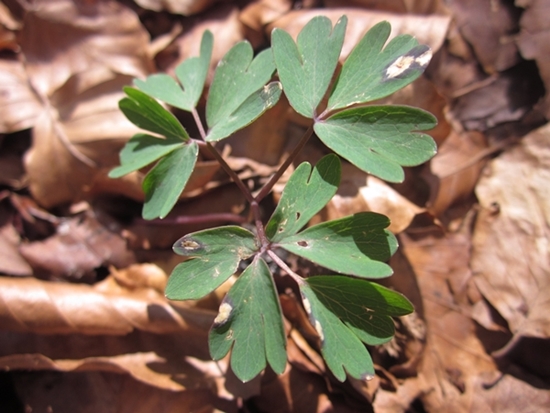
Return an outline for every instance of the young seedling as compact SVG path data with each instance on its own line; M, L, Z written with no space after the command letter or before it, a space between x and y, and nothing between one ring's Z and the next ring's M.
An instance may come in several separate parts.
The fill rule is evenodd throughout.
M344 16L333 26L327 17L314 17L302 30L295 41L283 30L275 29L272 34L272 47L254 57L252 48L247 41L236 44L218 64L209 92L206 107L206 128L202 124L196 107L203 90L213 45L213 35L207 31L203 35L199 56L185 60L176 69L177 81L165 74L152 75L124 89L127 97L120 101L120 108L135 125L152 133L136 134L120 152L121 165L111 171L110 176L115 178L157 162L144 179L143 188L146 195L143 211L144 219L163 218L172 210L193 171L200 145L209 149L249 201L256 231L237 226L224 226L191 233L176 241L173 248L176 253L189 258L174 269L166 288L166 297L175 300L198 299L213 291L239 270L242 261L249 263L222 301L209 335L209 350L216 361L231 352L231 368L242 381L251 380L269 364L276 373L282 373L286 364L286 341L280 305L272 273L266 262L267 256L297 283L305 310L320 339L320 349L329 368L338 380L344 381L347 375L362 379L373 378L374 366L365 345L378 345L391 339L394 333L393 317L413 312L412 304L402 295L368 280L391 276L392 270L386 262L398 248L396 238L387 229L390 220L381 214L364 212L302 229L335 196L340 180L341 169L339 155L366 172L392 182L404 180L403 166L413 166L425 162L436 153L435 142L421 131L435 127L436 120L430 113L407 106L365 105L395 92L420 76L431 58L431 50L408 35L397 36L386 44L390 31L390 23L382 22L370 29L348 56L330 91L344 39L348 19ZM254 197L212 144L226 138L254 121L277 102L283 91L294 110L312 121L311 126L285 162ZM307 161L298 166L287 183L275 211L265 225L259 206L314 132L324 144L337 154L326 155L313 167ZM327 275L305 278L293 271L277 253L277 249L283 249L327 268ZM155 99L193 114L201 137L191 138L176 118ZM269 82L276 71L279 81Z

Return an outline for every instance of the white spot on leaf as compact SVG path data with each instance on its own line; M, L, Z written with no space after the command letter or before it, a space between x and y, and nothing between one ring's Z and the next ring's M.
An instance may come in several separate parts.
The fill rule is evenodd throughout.
M228 320L231 314L231 312L233 308L229 303L225 302L220 305L218 314L214 320L214 324L218 325L217 326L225 324Z
M315 329L317 332L321 340L321 342L324 341L324 335L322 327L319 321L317 320L315 320Z
M311 315L311 305L309 300L305 297L303 297L303 301L304 307L309 316L310 313Z
M409 52L411 54L404 55L397 58L391 65L386 68L385 75L385 79L392 79L400 76L412 69L422 70L427 66L430 61L432 57L432 53L431 49L426 49L421 54L417 54L413 51Z

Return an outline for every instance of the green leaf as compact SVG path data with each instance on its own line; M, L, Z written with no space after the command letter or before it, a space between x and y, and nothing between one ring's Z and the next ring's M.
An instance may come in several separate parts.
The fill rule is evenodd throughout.
M232 347L231 362L232 370L239 379L244 382L251 380L266 367L266 360L277 374L281 374L285 370L286 363L285 338L280 307L277 292L272 277L266 264L263 259L256 259L243 273L232 287L222 302L218 315L215 320L209 336L209 347L212 358L218 360L224 357Z
M266 234L271 241L276 242L299 231L311 218L325 206L337 191L340 180L341 170L340 159L335 155L331 154L322 158L312 170L311 165L306 162L299 165L290 178L285 187L280 200L273 214L266 227Z
M342 16L333 28L330 20L323 16L317 16L308 22L297 37L296 44L288 33L280 29L275 29L272 33L272 47L279 77L283 85L287 98L294 109L303 116L310 118L315 117L315 110L321 101L327 90L337 65L344 39L347 22L346 16Z
M150 172L146 176L143 183L143 188L146 197L142 213L144 219L164 218L172 209L181 195L194 168L198 154L198 147L197 143L193 141L189 141L189 143L174 150L160 160Z
M146 166L185 144L179 139L165 139L146 134L136 134L128 141L120 153L120 161L121 165L115 168L109 172L109 177L114 178L118 178L129 173L140 169Z
M383 50L392 28L388 22L381 22L368 31L362 39L355 47L346 60L329 99L327 110L332 110L347 107L353 104L369 102L387 96L409 84L421 75L427 66L432 56L430 48L425 45L419 45L415 39L408 35L400 35L391 40Z
M208 30L203 33L200 50L200 56L186 59L176 67L175 72L183 88L170 76L166 74L156 74L148 77L143 81L138 79L134 80L134 84L141 90L149 95L167 103L173 106L190 112L196 105L201 96L208 70L212 52L213 44L213 34Z
M340 318L354 333L363 342L370 345L378 345L390 340L394 334L394 326L391 316L402 316L411 313L414 309L411 303L402 295L381 285L364 280L343 276L314 276L306 280L324 306Z
M232 113L225 119L214 125L209 131L206 137L206 141L218 141L229 136L238 130L243 128L251 123L267 110L274 106L278 101L282 92L282 87L280 82L271 82L251 95Z
M338 380L342 382L346 380L346 372L351 376L355 378L365 380L373 378L374 374L374 368L371 356L364 345L353 331L348 328L333 312L329 310L317 296L313 288L306 282L300 286L304 306L309 316L311 324L314 326L321 340L321 352L329 368Z
M251 45L245 41L234 45L218 64L209 93L206 110L206 118L209 129L213 129L221 123L227 123L233 121L231 118L238 109L253 94L263 88L272 76L275 67L270 49L264 50L253 59L253 51ZM274 92L273 86L269 86L269 94ZM220 138L214 139L210 137L206 139L212 141L222 139Z
M427 130L433 128L436 124L436 119L429 113L419 109L405 106L367 106L347 110L337 113L324 121L315 123L314 130L323 143L364 171L391 182L402 182L404 178L404 173L401 166L414 166L429 160L436 152L436 144L429 135L412 131Z
M186 131L173 114L172 114L164 108L155 100L140 90L129 87L124 87L124 91L129 97L119 100L119 107L128 119L137 126L143 129L163 135L170 139L179 139L186 142L190 139Z
M165 292L167 298L177 300L200 299L218 287L236 272L240 261L249 257L257 251L254 234L241 227L233 226L226 226L196 232L186 235L174 243L173 249L177 254L194 258L177 265L169 278Z
M278 245L291 252L334 271L360 277L379 278L390 276L392 272L391 267L383 262L388 260L395 252L397 248L397 242L392 233L384 229L391 223L386 216L371 212L363 212L339 219L325 222L311 227L295 235L284 238Z

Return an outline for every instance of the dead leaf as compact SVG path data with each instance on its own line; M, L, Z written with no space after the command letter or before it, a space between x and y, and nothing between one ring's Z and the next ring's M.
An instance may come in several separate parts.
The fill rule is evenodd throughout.
M550 338L550 324L548 316L550 309L550 284L548 273L550 266L549 228L550 224L550 194L547 189L550 178L550 153L547 142L550 137L550 126L545 126L527 135L516 147L505 152L487 166L476 190L481 207L473 237L473 250L472 267L477 285L484 296L507 322L514 335L514 343L521 337L533 337Z
M168 303L163 295L152 289L141 289L129 291L110 288L104 291L102 286L109 282L109 278L93 287L85 285L79 285L41 281L34 278L24 279L16 279L0 277L0 319L3 329L7 330L45 334L64 334L77 333L91 335L105 334L110 335L125 335L136 329L158 333L166 333L190 330L198 326L205 331L212 322L217 312L194 309L189 306L173 306Z
M21 241L19 235L13 226L14 225L8 223L0 227L0 273L5 274L19 276L32 276L32 269L28 262L21 256L18 250Z
M209 8L209 7L218 0L134 0L138 5L144 8L158 12L165 11L172 13L188 16L202 12Z
M44 240L22 244L19 249L21 254L35 270L35 274L43 278L62 279L84 282L96 282L95 270L102 266L106 267L110 265L118 267L126 267L135 261L134 254L127 249L125 239L116 231L99 222L92 212L88 211L84 216L65 219L61 219L57 226L55 235Z
M518 44L519 50L524 58L530 60L535 60L541 77L544 83L546 91L550 90L550 24L546 17L550 9L550 3L543 0L541 1L529 1L515 2L520 6L525 8L520 20L521 31L517 40ZM547 119L550 119L550 94L547 92L542 102L541 108Z
M380 21L387 20L391 25L390 39L400 34L408 34L414 36L419 43L429 45L434 53L442 46L451 18L444 16L427 16L403 15L348 8L334 8L336 9L306 10L292 11L268 26L266 32L269 33L276 27L283 29L295 38L308 21L315 16L320 15L326 16L332 20L333 24L343 15L347 15L348 21L345 39L341 54L341 59L345 59L354 47L368 30Z
M32 85L41 96L50 96L67 82L72 76L78 76L79 81L78 88L79 93L113 78L115 74L137 77L149 72L151 68L146 56L147 50L148 36L135 13L121 3L113 1L91 2L75 2L68 0L38 0L27 6L20 35L20 45L25 58L25 66Z

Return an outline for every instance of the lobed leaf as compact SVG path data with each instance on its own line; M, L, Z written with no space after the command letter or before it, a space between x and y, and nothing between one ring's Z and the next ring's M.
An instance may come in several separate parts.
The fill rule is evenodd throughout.
M327 90L337 65L344 39L347 22L347 16L342 16L335 25L333 30L331 22L327 17L317 16L308 22L298 35L296 44L288 33L280 29L275 29L272 33L272 43L273 53L279 77L285 90L285 94L293 108L302 115L309 118L313 118L317 107L321 101Z
M213 36L211 32L207 30L203 33L200 49L200 56L186 59L176 67L175 72L178 79L183 88L170 76L166 74L157 74L147 77L145 81L137 79L133 83L142 91L152 96L173 106L189 112L195 108L202 93L207 75L213 47Z
M220 128L230 130L227 126L221 128L220 124L226 124L230 122L235 122L231 118L250 96L264 88L264 86L272 77L275 67L270 49L262 51L253 60L253 51L251 45L244 40L232 47L218 64L209 93L206 109L206 119L209 129ZM219 140L223 138L219 136L207 136L208 141ZM268 96L276 91L270 85ZM273 100L273 96L263 100L270 102ZM262 106L267 110L268 106L264 102Z
M374 377L374 368L371 356L364 345L354 332L347 327L332 311L328 309L318 297L314 289L306 282L300 286L303 303L311 323L317 331L321 341L321 352L329 368L338 380L342 382L346 380L346 372L351 376L355 378L365 380Z
M335 271L360 277L379 278L390 276L392 272L391 267L382 261L386 261L395 253L397 246L396 238L386 228L390 222L386 216L371 212L363 212L339 219L325 222L311 227L295 235L286 237L277 244L284 249L318 264Z
M218 287L236 272L240 261L249 257L257 250L254 234L241 227L233 226L226 226L197 232L186 235L174 243L173 249L177 254L194 258L176 266L169 279L165 291L166 297L175 300L199 299Z
M225 119L214 125L208 132L206 139L208 141L218 141L229 136L238 130L243 128L251 123L277 103L281 95L282 89L280 82L271 82L251 95L233 112Z
M364 171L391 182L402 182L404 178L403 166L414 166L429 160L436 152L436 145L431 136L413 131L432 129L436 124L436 119L429 113L422 110L406 106L367 106L344 110L321 122L315 123L314 130L324 144L349 161Z
M244 382L251 380L265 368L267 361L276 373L280 374L284 371L286 364L285 338L279 301L276 288L268 267L264 260L260 258L253 261L237 280L221 303L219 313L215 320L209 336L209 347L212 358L218 360L224 357L232 347L231 362L232 369L236 376Z
M365 280L342 276L317 276L308 278L307 282L323 305L339 317L354 333L363 342L370 345L378 345L390 340L394 334L394 326L391 316L402 316L410 313L415 310L412 305L403 295L377 284Z
M146 134L136 134L128 141L120 153L120 161L121 165L115 168L109 172L109 177L114 178L119 178L129 173L140 169L146 166L185 144L179 139L170 138L166 139Z
M350 53L344 64L329 98L327 111L344 108L354 104L369 102L387 96L404 87L420 76L428 65L432 55L430 48L425 45L419 45L415 39L408 35L401 35L394 38L383 48L391 32L391 25L385 21L372 27Z
M137 126L141 128L164 136L170 139L179 139L186 142L190 139L186 131L174 115L161 106L157 101L140 90L129 87L124 87L124 91L129 97L119 100L119 107L128 119Z
M176 203L184 189L195 166L198 154L198 144L192 140L187 143L172 151L159 161L151 171L146 176L143 183L143 189L145 193L145 202L143 208L142 215L144 219L164 218L172 209Z
M300 164L293 173L285 187L280 200L266 227L266 235L271 241L277 242L297 232L318 212L326 205L336 192L340 181L341 170L340 159L335 155L331 154L322 158L312 170L311 165L306 162Z

